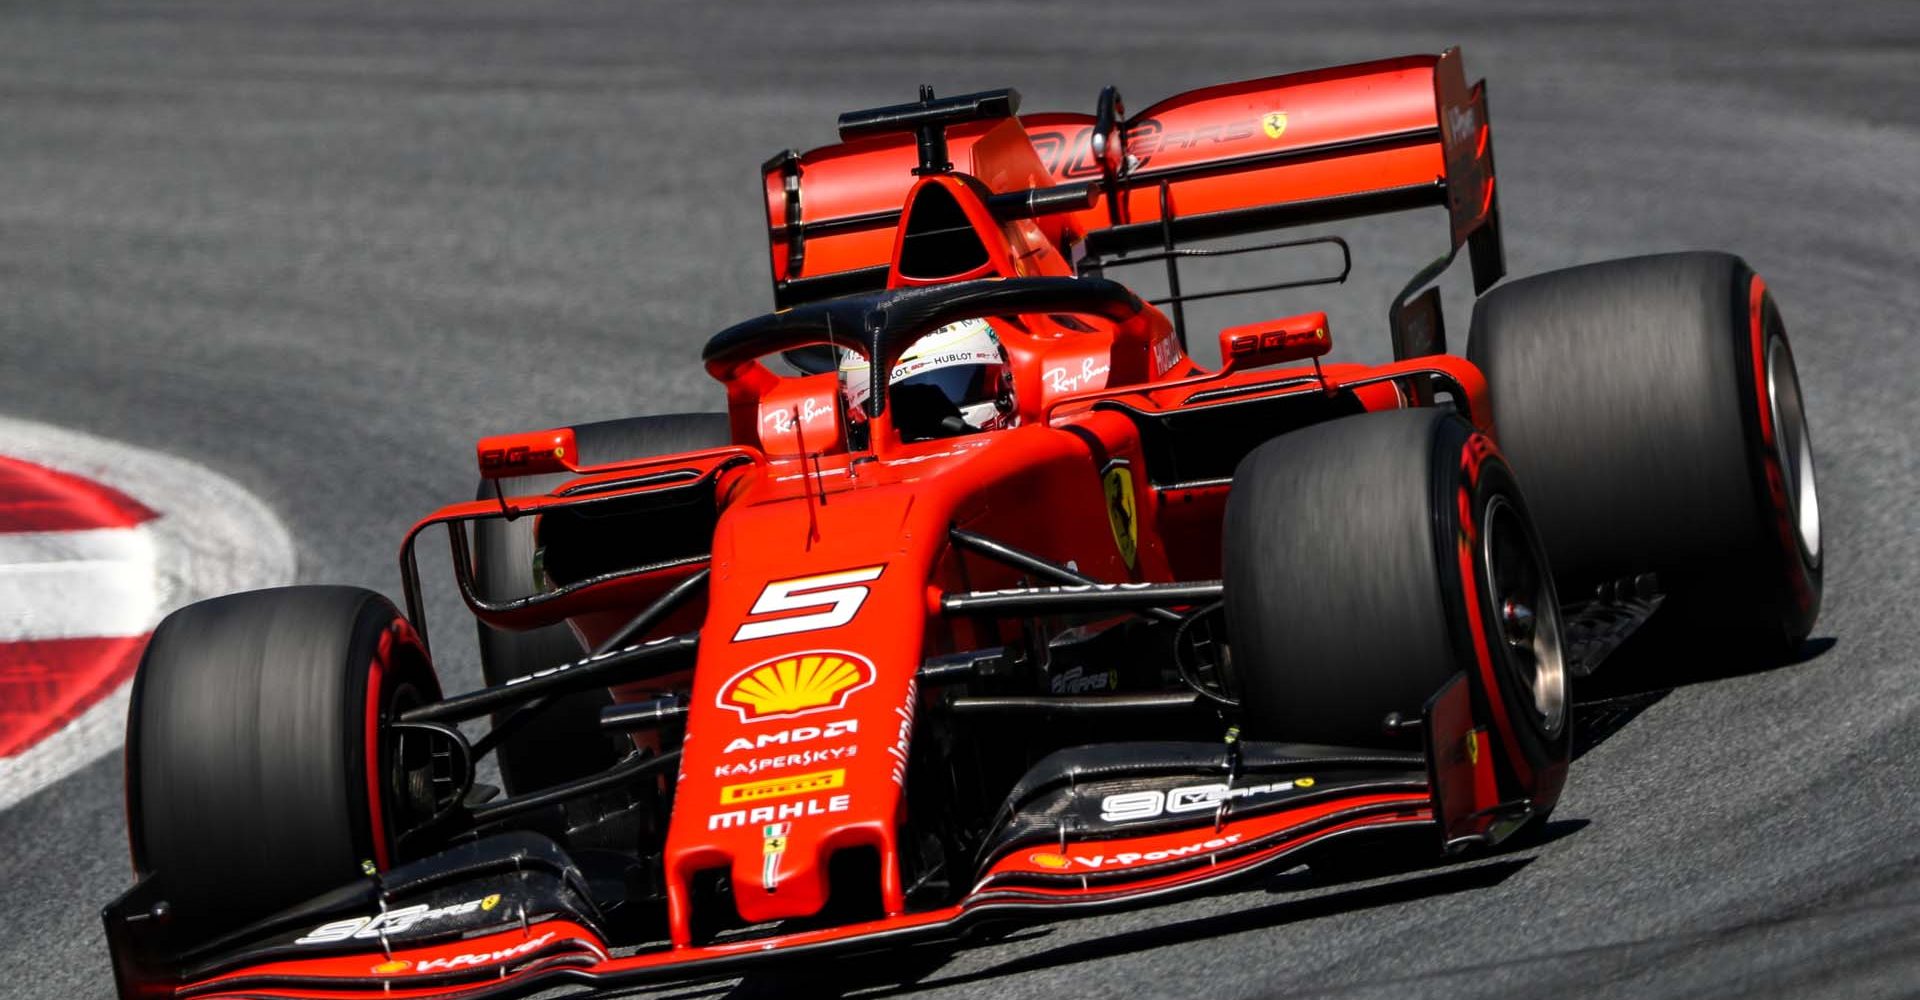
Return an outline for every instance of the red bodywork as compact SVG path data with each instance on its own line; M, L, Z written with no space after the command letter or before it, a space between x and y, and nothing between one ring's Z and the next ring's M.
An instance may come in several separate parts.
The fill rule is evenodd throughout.
M438 995L569 980L593 983L712 974L749 959L950 933L980 916L1064 912L1188 891L1246 873L1315 842L1360 829L1426 824L1450 839L1483 835L1501 801L1557 795L1554 775L1517 789L1460 683L1429 705L1427 781L1397 790L1311 796L1296 806L1157 834L1026 846L989 860L959 904L915 912L908 907L901 838L916 720L934 695L915 680L922 664L942 654L1009 643L1018 627L942 613L942 595L1025 585L1021 572L948 543L953 528L986 535L1109 584L1211 580L1221 576L1220 531L1229 478L1164 474L1142 433L1161 414L1243 413L1316 396L1375 410L1411 405L1415 385L1438 380L1479 430L1491 432L1484 379L1467 361L1439 354L1383 365L1319 364L1331 337L1321 313L1255 324L1222 334L1224 367L1208 372L1187 356L1167 315L1136 300L1129 308L994 317L1013 372L1017 427L913 443L900 440L891 417L843 408L835 375L779 376L758 358L716 357L707 368L726 388L733 446L711 451L582 467L569 429L485 439L478 448L485 476L568 471L570 483L547 494L452 504L421 521L407 541L429 526L502 515L539 516L591 495L602 502L711 483L716 513L710 560L622 573L506 606L465 592L478 617L503 629L566 621L596 647L641 607L706 568L707 593L637 639L700 633L663 864L670 947L620 956L587 925L555 917L426 948L274 960L213 973L182 991L196 996ZM1160 102L1123 123L1124 171L1080 210L1003 221L988 209L987 196L1097 178L1090 115L1044 114L957 126L948 133L956 173L916 176L912 136L867 138L773 161L764 176L777 294L804 301L806 283L875 269L887 289L995 278L1073 277L1076 248L1102 235L1241 212L1268 212L1275 226L1316 211L1326 218L1426 204L1448 206L1455 248L1492 226L1493 175L1484 104L1450 52L1215 86ZM828 903L828 860L851 847L877 851L883 919L696 946L693 886L704 872L725 870L739 916L747 925L814 916ZM976 264L945 274L914 264L904 220L927 198L951 198L985 251ZM674 686L668 678L616 688L619 698L639 699ZM849 422L865 423L866 448L849 448Z

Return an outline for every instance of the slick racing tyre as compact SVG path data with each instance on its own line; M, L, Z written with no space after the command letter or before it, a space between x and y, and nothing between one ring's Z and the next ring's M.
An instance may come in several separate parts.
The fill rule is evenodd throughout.
M385 727L401 710L440 698L437 683L415 633L382 595L356 588L305 586L240 593L201 602L174 612L157 627L136 674L129 717L126 784L131 844L137 870L163 881L175 923L195 938L217 935L360 878L364 863L393 864L395 837L433 803L416 803L424 778L410 770L398 742L384 738Z
M1236 472L1224 519L1224 594L1232 683L1240 702L1243 729L1252 737L1356 747L1407 746L1419 737L1389 735L1383 724L1389 713L1418 720L1426 702L1456 673L1466 672L1475 697L1475 717L1490 727L1501 777L1515 795L1532 799L1537 822L1550 811L1564 782L1571 746L1571 720L1557 599L1551 574L1515 479L1490 439L1447 411L1421 408L1350 416L1285 434L1250 452Z
M604 771L619 758L621 742L600 734L599 710L611 700L604 691L587 691L555 700L506 739L498 752L502 780L510 793L526 792ZM725 413L689 413L639 417L576 425L574 429L582 463L595 464L725 446L732 441ZM523 597L536 592L534 519L482 520L475 527L474 552L476 583L481 594L494 598ZM494 685L583 656L587 652L565 623L519 632L499 630L482 623L478 625L481 665L487 684ZM569 477L561 474L500 479L505 495L543 493ZM493 483L482 481L477 496L482 499L493 498Z
M1813 455L1796 369L1781 317L1764 284L1741 259L1723 253L1695 252L1609 261L1540 275L1502 286L1477 302L1467 354L1487 376L1499 444L1527 491L1561 591L1574 598L1610 581L1654 571L1669 597L1652 624L1771 656L1788 655L1810 634L1822 592L1821 527Z

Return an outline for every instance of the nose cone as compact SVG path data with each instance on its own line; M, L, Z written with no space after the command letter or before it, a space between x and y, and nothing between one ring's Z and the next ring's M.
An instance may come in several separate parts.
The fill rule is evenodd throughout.
M835 852L854 846L876 847L890 868L903 773L897 766L909 736L915 686L910 671L891 678L872 659L850 651L815 650L750 665L736 672L693 709L668 845L670 870L689 876L696 871L726 867L738 916L750 923L809 916L823 909L830 893L828 868Z
M750 649L787 646L781 639L702 646L701 657L715 662L698 669L667 844L670 909L696 872L725 868L738 917L752 924L820 913L831 892L829 872L835 853L853 847L874 847L883 861L882 898L896 910L904 905L896 873L894 842L916 692L917 634L894 638L841 632L841 648L803 648L754 657ZM868 602L881 605L888 595L876 586ZM917 597L917 588L901 587L900 602Z
M824 906L829 892L825 868L833 850L850 837L847 821L855 820L848 765L858 758L860 725L855 715L822 724L804 722L770 731L734 737L715 769L719 809L707 816L714 843L730 856L730 875L739 916L751 923L815 914Z
M738 505L716 529L714 566L665 853L671 933L677 946L691 942L694 906L726 904L694 897L692 886L701 874L724 869L739 918L754 923L815 915L828 903L836 853L864 847L878 852L881 903L888 913L905 911L895 847L921 660L929 553L909 540L940 537L950 512L905 490L874 489L845 493L811 511L805 502Z

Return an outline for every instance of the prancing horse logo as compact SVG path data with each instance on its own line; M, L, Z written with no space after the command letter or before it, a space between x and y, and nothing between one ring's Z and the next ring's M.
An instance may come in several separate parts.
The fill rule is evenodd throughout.
M1134 568L1137 554L1137 511L1134 489L1128 465L1123 461L1115 461L1103 472L1103 486L1107 504L1107 511L1116 544L1128 568Z

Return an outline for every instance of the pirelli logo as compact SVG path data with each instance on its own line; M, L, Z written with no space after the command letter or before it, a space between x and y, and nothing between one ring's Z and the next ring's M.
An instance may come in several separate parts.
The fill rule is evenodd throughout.
M846 781L844 768L723 786L720 795L721 804L751 803L842 788Z

